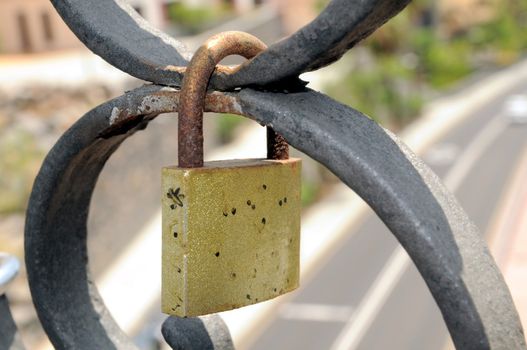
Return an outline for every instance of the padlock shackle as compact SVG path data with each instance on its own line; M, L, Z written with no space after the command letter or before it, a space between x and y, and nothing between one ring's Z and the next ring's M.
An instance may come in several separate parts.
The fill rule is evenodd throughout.
M235 31L229 31L215 35L209 39L197 50L186 69L183 80L180 96L178 116L178 166L185 168L203 167L203 106L209 80L217 65L222 59L230 55L239 55L250 59L268 47L257 38L247 33ZM288 159L288 146L283 137L275 133L272 129L267 127L267 158L272 159ZM237 71L238 67L231 71Z

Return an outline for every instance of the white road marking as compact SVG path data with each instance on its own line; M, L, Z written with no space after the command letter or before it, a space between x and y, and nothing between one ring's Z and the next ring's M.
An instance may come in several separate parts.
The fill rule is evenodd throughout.
M312 321L319 322L347 322L350 318L352 316L353 310L350 306L342 305L332 305L308 303L287 303L279 311L280 317L290 320Z
M394 251L381 272L366 294L367 296L359 306L355 314L349 320L333 344L330 350L347 350L356 348L366 333L385 302L410 263L408 256L404 250L399 245Z
M423 158L426 163L433 166L444 166L452 164L456 159L459 156L460 150L459 146L453 143L443 143L432 146L426 153Z
M331 350L351 350L357 347L375 319L389 296L410 264L411 260L406 253L403 248L399 245L394 251L374 283L370 288L356 310L357 310L344 327L331 348ZM476 162L504 130L507 126L500 115L489 121L486 125L477 135L460 156L444 178L444 183L450 191L455 192L462 183Z

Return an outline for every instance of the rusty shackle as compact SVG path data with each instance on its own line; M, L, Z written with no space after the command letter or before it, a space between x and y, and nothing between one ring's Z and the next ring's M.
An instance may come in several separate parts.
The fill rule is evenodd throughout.
M216 67L217 63L229 55L239 55L250 59L268 47L257 38L247 33L235 31L229 31L215 35L209 39L197 50L186 69L183 80L180 96L178 116L178 166L185 168L203 167L203 106L209 80ZM288 146L284 138L274 132L271 128L267 126L267 159L288 159ZM218 67L231 73L235 72L238 68L231 69L227 67Z

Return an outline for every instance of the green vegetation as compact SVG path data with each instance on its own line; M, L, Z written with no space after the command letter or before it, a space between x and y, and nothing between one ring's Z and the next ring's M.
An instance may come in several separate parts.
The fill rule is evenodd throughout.
M377 31L363 43L360 58L356 48L346 57L354 67L340 82L328 87L328 94L345 103L353 106L391 128L397 129L405 125L419 114L424 103L430 96L449 88L458 83L476 70L510 64L519 58L527 49L527 2L518 2L513 0L497 1L495 5L489 4L489 17L480 23L467 27L449 29L445 19L438 19L432 0L418 0L411 3L407 8Z
M27 199L30 193L32 184L41 162L43 155L35 143L33 136L26 132L22 131L11 130L8 132L4 132L0 139L0 169L2 169L2 173L0 177L0 215L23 211L26 207Z
M230 114L221 114L216 117L217 119L217 135L221 143L226 143L231 142L234 138L236 130L247 120L246 118L238 115Z
M311 204L314 203L320 191L320 184L310 181L304 177L302 178L301 187L301 202L303 207L307 207Z
M169 16L175 26L184 34L189 35L196 34L214 26L215 25L230 14L230 8L226 6L222 6L212 7L214 6L203 7L189 6L179 2L176 2L169 5Z
M315 0L315 9L319 12L320 12L326 7L329 2L329 0Z
M397 128L405 124L420 111L423 101L418 81L413 80L415 74L411 68L405 67L399 58L394 56L377 57L376 65L364 67L360 70L355 70L344 78L339 84L331 87L327 91L329 95L348 104L370 116L374 116L376 120L393 128Z
M492 20L477 27L468 33L468 39L473 46L480 50L491 50L495 55L495 60L497 64L509 64L518 58L521 53L527 49L527 2L523 1L507 0L498 3L496 10L497 15Z

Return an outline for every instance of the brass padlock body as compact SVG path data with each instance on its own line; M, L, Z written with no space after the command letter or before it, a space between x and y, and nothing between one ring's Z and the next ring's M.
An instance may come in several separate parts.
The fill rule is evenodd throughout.
M202 168L188 168L166 167L162 169L162 215L163 244L162 259L162 312L183 317L201 315L228 310L270 299L297 288L299 281L300 215L301 208L300 189L301 159L290 159L284 160L251 159L207 162Z

